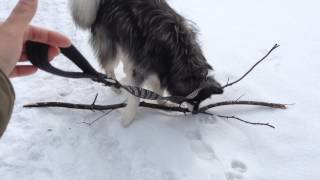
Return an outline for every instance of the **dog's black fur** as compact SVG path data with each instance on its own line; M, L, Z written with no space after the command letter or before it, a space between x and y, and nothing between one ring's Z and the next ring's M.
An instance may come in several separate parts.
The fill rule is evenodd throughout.
M171 8L165 0L94 0L98 3L95 21L89 24L92 34L92 41L98 54L105 54L100 60L102 65L112 64L120 51L119 50L127 54L133 66L132 73L135 85L139 85L153 73L159 78L161 84L161 88L167 89L170 94L176 96L186 96L197 89L202 88L200 92L194 99L189 102L197 107L200 102L208 98L213 94L222 94L223 90L218 82L212 76L208 76L208 72L213 69L207 62L197 41L197 34L195 28L189 23L184 18ZM79 17L74 14L74 19L80 24ZM104 48L100 48L102 43ZM109 52L100 52L105 50Z

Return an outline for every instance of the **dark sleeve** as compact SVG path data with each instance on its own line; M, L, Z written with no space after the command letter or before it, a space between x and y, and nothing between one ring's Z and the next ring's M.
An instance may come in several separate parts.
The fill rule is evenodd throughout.
M12 112L14 104L15 96L13 88L9 80L5 74L0 70L0 139L6 129L10 119Z

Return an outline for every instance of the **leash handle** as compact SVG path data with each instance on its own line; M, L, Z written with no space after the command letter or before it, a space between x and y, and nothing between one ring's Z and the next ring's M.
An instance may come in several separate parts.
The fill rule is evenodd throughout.
M26 54L28 58L32 64L40 69L53 74L69 78L91 78L102 77L102 74L98 72L90 65L76 48L72 45L70 47L66 48L60 48L61 52L73 62L78 67L83 71L81 72L71 72L62 70L52 66L48 59L49 45L42 43L30 41L26 41Z
M93 76L100 74L100 73L95 70L89 63L86 59L78 50L74 45L69 46L71 47L64 48L60 48L62 54L65 56L80 68L85 74L89 74Z

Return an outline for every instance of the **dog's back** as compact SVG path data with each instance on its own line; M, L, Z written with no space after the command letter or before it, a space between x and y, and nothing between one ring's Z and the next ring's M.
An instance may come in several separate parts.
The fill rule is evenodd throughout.
M101 2L95 21L91 27L93 35L93 43L96 47L98 54L106 54L100 60L103 65L110 65L109 61L113 61L118 54L119 48L127 54L136 71L134 74L139 77L139 80L144 79L150 74L157 74L163 87L168 87L169 91L177 88L170 86L174 86L175 82L188 79L188 83L191 87L184 87L182 92L176 92L172 90L174 94L185 95L190 92L203 81L210 67L206 61L197 42L195 33L192 27L179 15L163 0L106 0Z

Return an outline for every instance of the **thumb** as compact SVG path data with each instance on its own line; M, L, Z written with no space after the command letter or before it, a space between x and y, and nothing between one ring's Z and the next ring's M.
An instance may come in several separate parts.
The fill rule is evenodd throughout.
M17 30L17 29L20 30L25 31L26 27L27 28L35 14L37 9L38 0L19 0L18 4L16 6L13 10L12 12L5 22L6 24L10 26L14 29Z

